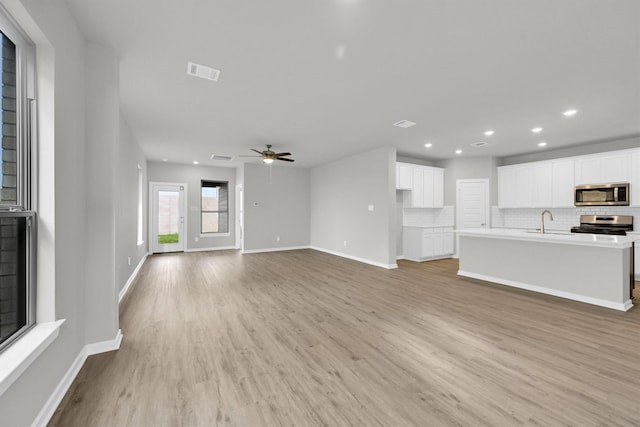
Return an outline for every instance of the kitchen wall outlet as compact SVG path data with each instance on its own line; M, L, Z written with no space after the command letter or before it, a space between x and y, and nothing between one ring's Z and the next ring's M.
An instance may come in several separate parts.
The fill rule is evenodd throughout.
M346 247L347 247L347 243L346 239L343 243L343 246Z
M368 204L368 211L373 212L374 210L374 205L370 204L369 206Z
M194 241L197 242L199 242L199 238L197 235L195 238L194 236Z
M129 266L131 265L131 257L128 257L127 261Z
M257 202L253 202L253 206L259 206L259 203Z
M277 236L276 239L277 242L280 242L280 236Z

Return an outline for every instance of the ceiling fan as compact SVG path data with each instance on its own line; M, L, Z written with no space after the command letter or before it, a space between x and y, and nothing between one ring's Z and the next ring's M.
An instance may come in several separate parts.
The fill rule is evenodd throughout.
M259 154L262 159L263 163L270 164L277 160L285 161L290 162L294 162L294 159L285 158L292 155L288 152L277 153L271 150L272 145L268 144L266 145L267 149L262 151L254 149L250 149ZM257 156L243 156L241 157L259 157Z

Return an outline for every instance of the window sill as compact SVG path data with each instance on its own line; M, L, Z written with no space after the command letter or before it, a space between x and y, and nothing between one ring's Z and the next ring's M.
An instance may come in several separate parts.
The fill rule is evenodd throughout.
M57 337L61 326L65 322L65 318L59 321L38 324L4 351L0 355L0 397Z
M200 234L199 237L202 238L207 238L224 237L228 237L232 234L229 232L227 233L212 233Z

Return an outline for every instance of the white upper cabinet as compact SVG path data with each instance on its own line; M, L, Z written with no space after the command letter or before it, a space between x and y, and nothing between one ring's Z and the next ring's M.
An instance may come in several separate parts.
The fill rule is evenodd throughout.
M420 208L438 208L443 207L443 203L444 183L443 184L444 169L440 168L402 163L396 163L396 189L411 190L411 194L410 198L411 202L410 206L405 207Z
M396 189L411 189L413 180L413 169L410 164L398 163L396 165Z
M630 156L628 152L620 153L605 153L600 155L588 156L581 158L575 159L575 185L599 184L610 183L620 183L629 182L630 178Z
M516 171L514 167L508 166L503 167L499 167L497 172L498 178L498 206L502 208L511 208L516 207L516 192L515 175Z
M516 168L516 207L533 207L533 195L535 183L534 182L534 168L531 166L521 166Z
M639 150L632 153L631 158L631 166L630 195L630 201L631 205L636 206L640 206L640 150ZM636 273L640 275L640 263L636 262ZM640 249L636 249L636 256L640 255Z
M537 163L533 168L533 200L532 207L551 207L553 204L553 164L550 162L543 162L541 163Z
M552 162L552 207L574 207L574 160L562 160Z

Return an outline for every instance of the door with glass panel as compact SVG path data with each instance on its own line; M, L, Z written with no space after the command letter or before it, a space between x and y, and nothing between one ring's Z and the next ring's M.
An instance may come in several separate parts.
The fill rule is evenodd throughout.
M186 184L150 183L150 192L151 218L150 222L151 228L150 232L151 238L151 249L153 253L173 252L184 251L186 238L185 215L186 210L185 208L186 200L185 196Z

